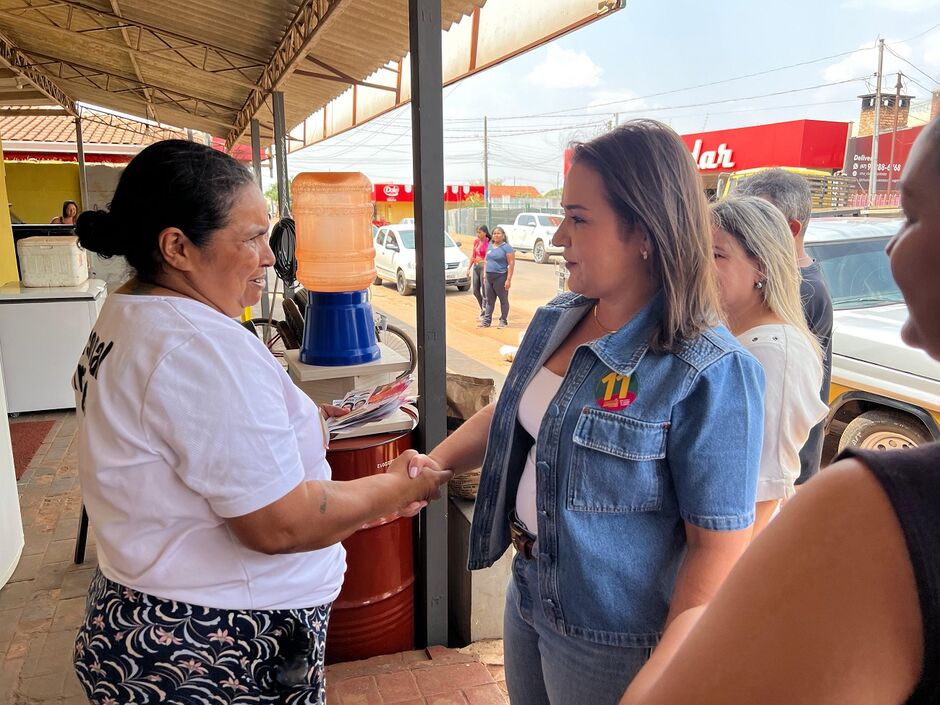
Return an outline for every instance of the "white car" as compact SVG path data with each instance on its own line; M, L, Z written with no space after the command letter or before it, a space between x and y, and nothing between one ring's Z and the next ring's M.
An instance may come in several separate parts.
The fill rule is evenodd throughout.
M415 226L402 224L385 226L379 229L374 238L376 282L377 286L387 281L395 282L398 293L404 296L410 295L416 288ZM443 233L444 240L445 274L445 285L456 286L459 291L467 291L470 287L470 280L467 274L469 261L449 235Z
M834 315L832 379L828 423L831 429L834 421L845 424L838 447L895 448L915 446L931 440L940 440L940 364L922 351L909 347L901 340L900 330L908 314L901 293L892 277L885 248L890 239L900 228L903 221L896 219L843 217L811 219L806 236L806 250L820 263L832 296Z
M516 216L515 221L512 225L506 224L498 225L505 231L509 244L516 250L522 252L531 252L536 263L545 264L549 262L551 255L558 255L563 253L563 248L552 245L552 239L557 229L563 221L563 216L554 214L536 213L521 213Z

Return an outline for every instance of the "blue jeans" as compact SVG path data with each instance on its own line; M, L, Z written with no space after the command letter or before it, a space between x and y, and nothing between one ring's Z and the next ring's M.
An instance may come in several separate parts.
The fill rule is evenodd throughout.
M516 555L513 562L504 615L504 655L507 686L512 705L567 705L575 703L588 703L592 705L607 705L617 703L632 679L649 658L652 649L607 646L560 634L546 620L540 606L537 573L537 560Z

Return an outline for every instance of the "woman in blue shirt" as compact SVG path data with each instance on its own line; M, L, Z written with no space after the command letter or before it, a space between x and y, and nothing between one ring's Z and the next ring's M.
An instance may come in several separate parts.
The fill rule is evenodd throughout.
M500 310L499 329L508 326L509 301L509 291L514 268L515 251L508 243L505 232L502 227L496 226L492 232L492 240L486 252L485 269L485 309L478 327L490 327L497 297L500 304Z
M497 403L480 411L431 453L427 461L462 473L484 464L471 535L470 568L491 566L512 542L517 549L504 612L504 641L507 684L513 705L615 702L656 645L665 626L676 615L711 598L746 545L753 520L763 420L763 374L757 361L721 326L707 208L693 160L679 136L665 125L647 120L631 122L586 144L576 144L562 199L566 215L552 242L563 249L571 291L539 309L529 327Z

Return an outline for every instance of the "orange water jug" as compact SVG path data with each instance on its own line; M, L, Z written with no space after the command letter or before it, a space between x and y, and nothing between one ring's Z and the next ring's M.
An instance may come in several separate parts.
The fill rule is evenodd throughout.
M357 172L306 172L298 175L292 182L292 207L296 228L296 256L298 263L297 278L307 290L319 292L350 292L368 289L375 277L372 220L374 200L372 183L364 174Z

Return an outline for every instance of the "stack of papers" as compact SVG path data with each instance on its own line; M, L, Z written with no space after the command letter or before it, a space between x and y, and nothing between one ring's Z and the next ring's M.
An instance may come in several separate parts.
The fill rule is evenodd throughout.
M337 433L385 418L397 412L402 406L413 404L414 399L406 394L412 382L412 376L408 376L390 383L362 390L355 390L348 393L343 399L334 401L334 406L349 409L350 413L341 417L333 417L326 419L326 427L332 433Z

